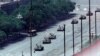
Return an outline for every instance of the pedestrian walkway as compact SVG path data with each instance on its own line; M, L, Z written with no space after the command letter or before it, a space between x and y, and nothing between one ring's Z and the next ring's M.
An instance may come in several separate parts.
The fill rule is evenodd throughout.
M75 56L100 56L100 40L97 40L95 43L91 44L92 45L88 47L82 51L74 55Z

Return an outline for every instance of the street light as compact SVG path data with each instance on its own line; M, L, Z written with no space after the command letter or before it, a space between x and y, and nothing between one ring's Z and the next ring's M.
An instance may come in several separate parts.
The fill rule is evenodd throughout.
M32 24L33 12L33 5L32 7L33 3L32 5L33 1L34 0L30 0L30 4L29 15L30 13L29 18L29 22L30 20L29 25L29 32L30 36L29 34L30 40L30 56L32 56L32 36L38 35L36 34L37 30L33 29Z
M32 14L29 18L30 22L29 25L29 31L30 37L29 35L30 39L30 56L32 56L32 31L33 33L32 26L32 20L33 14L32 3L34 1L31 0L30 3L30 8L29 13L31 13Z
M75 50L74 43L74 24L78 24L78 20L74 19L73 19L71 23L72 25L73 37L73 56L74 56L74 48Z
M95 38L97 39L97 14L96 13L99 12L100 12L100 9L98 7L95 11Z
M63 27L59 26L59 29L58 27L57 31L61 31L64 32L64 56L66 56L66 38L65 33L66 29L65 31L66 27L65 29L66 25L64 23Z
M87 14L88 17L89 15L89 41L91 45L91 17L93 14L91 11L91 0L89 0L89 10Z
M100 12L100 8L98 8L94 11L96 12Z
M83 24L82 23L84 19L85 21L86 17L87 16L81 15L81 17L79 18L81 21L81 50L82 52L83 44L83 25L82 27Z

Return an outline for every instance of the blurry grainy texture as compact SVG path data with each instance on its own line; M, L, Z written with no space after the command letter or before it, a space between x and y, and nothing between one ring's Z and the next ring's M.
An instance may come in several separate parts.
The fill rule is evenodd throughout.
M68 5L62 8L63 4L65 5L67 3L63 3L58 2L58 6L57 4L53 9L49 9L53 7L52 6L51 3L47 5L43 4L44 3L49 3L47 2L40 2L42 1L32 4L34 5L33 9L34 9L33 19L34 19L32 24L35 23L40 23L34 26L36 27L42 25L40 26L45 26L41 24L44 23L45 25L49 24L46 22L53 22L57 21L56 19L62 20L58 18L60 17L54 17L55 15L60 16L65 12L65 16L70 10L72 12L69 14L74 14L74 16L69 19L68 18L67 16L66 19L68 20L64 20L60 22L58 22L58 23L51 26L44 31L38 32L37 35L32 38L32 46L33 50L32 55L35 56L63 56L64 53L63 48L63 33L61 32L57 32L57 29L59 26L60 25L66 24L66 56L72 56L73 52L72 43L73 45L72 40L73 40L72 37L72 27L71 23L72 19L77 19L79 22L79 23L75 25L75 53L80 52L81 48L81 42L80 33L81 29L79 18L81 14L86 15L86 14L88 11L88 0L71 0L77 4L75 5L80 5L80 8L76 7L74 11L73 12L74 6L70 6ZM10 44L0 49L0 56L22 56L22 52L24 56L30 56L30 42L29 37L28 37L23 40L12 44ZM0 25L0 30L2 27L2 26L6 26L1 30L0 31L0 34L1 32L4 37L7 34L5 33L13 33L10 31L14 31L11 29L16 29L20 31L21 24L22 24L30 23L28 22L29 18L25 18L24 20L26 23L23 22L22 19L20 20L15 17L18 11L14 11L13 16L7 15L6 13L0 12L0 16L2 16L0 21L1 27ZM89 37L88 32L88 15L86 20L84 20L83 25L83 48L86 48L87 47L89 43L88 42L89 39L87 38ZM44 39L44 37L48 37L49 35L49 33L54 33L56 35L56 39L51 41L51 44L45 45L42 44L42 43ZM19 11L26 17L30 16L31 14L27 13L30 11L28 10L31 10L29 5L25 6L20 8L23 10ZM91 6L92 4L91 9L93 13L98 6L99 8L100 2L99 0L98 0L91 0ZM34 48L36 47L36 44L42 45L41 44L44 46L44 50L40 52L34 52ZM91 23L92 23L91 27L93 33L94 31L94 26L95 28L94 21L94 14L91 18ZM100 24L99 26L100 22L100 18L99 20L100 17L98 16L97 22L98 26L97 29L98 27L98 36L100 33ZM6 28L9 29L9 32L6 30L5 30ZM55 13L55 10L57 10L57 13ZM29 27L28 24L27 25L26 27ZM54 1L58 1L58 0L56 0ZM67 6L69 6L68 7L66 8L66 7ZM3 30L4 30L6 31L1 31ZM33 0L36 1L38 0ZM54 4L55 3L57 2L54 2ZM6 15L8 16L3 16ZM41 21L36 21L39 20ZM1 24L4 23L6 24ZM54 0L52 0L53 2ZM62 1L60 0L59 0L59 1ZM66 10L64 10L65 8ZM60 14L61 12L62 14ZM100 15L99 13L98 15ZM32 18L31 16L30 18ZM5 20L6 18L6 22ZM57 9L56 7L57 6ZM69 8L71 9L69 9L68 8ZM68 10L67 12L67 10L68 9ZM13 20L14 19L16 20ZM45 21L42 21L43 20Z

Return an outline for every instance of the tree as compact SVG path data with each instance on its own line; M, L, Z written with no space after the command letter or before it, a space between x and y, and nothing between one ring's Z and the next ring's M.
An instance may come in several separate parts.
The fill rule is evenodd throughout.
M6 33L5 32L0 30L0 40L4 39L5 36L6 38Z
M13 15L9 15L9 16L5 14L1 14L0 19L0 29L7 33L21 29L23 26L24 22L18 19L14 16Z
M29 12L31 11L29 11L30 9L30 4L24 5L22 5L18 8L10 15L8 17L8 14L7 16L5 12L1 11L0 12L1 16L0 14L0 29L6 32L10 32L21 29L24 25L28 27L27 28L29 27L29 22L30 22L29 18L33 19L31 20L32 22L32 26L36 28L47 25L48 24L52 22L54 22L60 19L56 17L60 16L64 14L67 14L72 11L73 11L73 10L75 7L75 3L74 3L69 0L33 0L32 8L33 14ZM21 13L24 18L21 19L17 19L16 16L19 12ZM34 16L30 17L32 15L31 14Z

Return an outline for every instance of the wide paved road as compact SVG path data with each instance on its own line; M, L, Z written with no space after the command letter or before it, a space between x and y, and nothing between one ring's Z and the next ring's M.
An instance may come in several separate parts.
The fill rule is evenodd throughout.
M83 5L81 8L82 9L78 11L74 10L76 11L72 12L77 14L75 17L68 20L63 21L56 24L57 25L52 26L48 29L42 32L39 32L37 36L33 37L32 41L33 39L33 48L34 48L36 43L41 44L41 43L45 36L48 36L49 33L55 33L56 36L57 34L57 39L52 41L52 44L48 45L43 45L45 49L43 52L36 52L34 53L33 51L33 56L63 56L63 34L62 32L58 32L56 31L59 25L67 24L66 25L66 52L67 56L71 56L72 54L72 27L71 23L72 19L76 19L80 20L79 19L78 19L81 14L85 14L84 15L88 12L86 11L81 10L84 9ZM29 43L29 38L28 38L24 39L24 40L10 45L6 47L2 50L0 50L0 55L3 56L21 56L21 55L22 50L25 56L29 56L29 52L30 48L29 50L30 44L29 46L30 41ZM80 21L79 22L75 27L75 52L79 52L80 50ZM83 27L84 31L84 46L88 41L88 16L86 20L85 19L83 23L84 25L83 24L84 29ZM94 32L94 15L91 20L92 20L92 25L91 29L92 27L92 32ZM100 21L98 18L98 29L100 26L99 20ZM98 30L98 34L100 32L99 28ZM95 7L91 10L94 11ZM98 17L99 19L99 16Z

